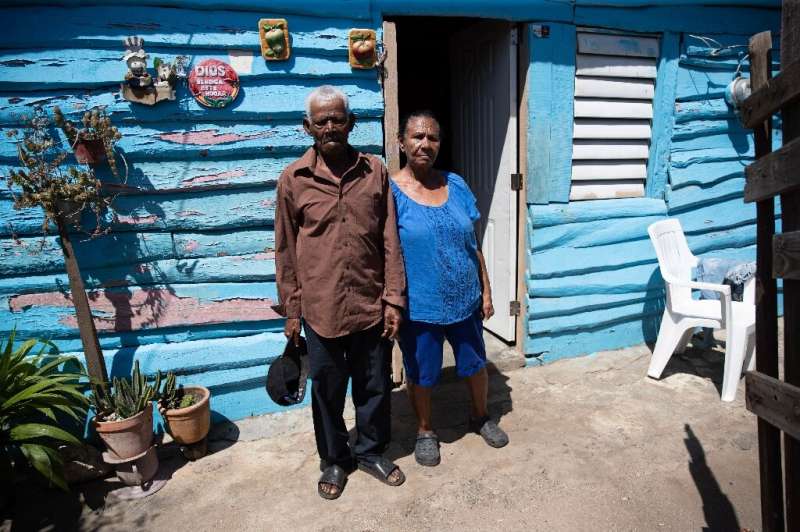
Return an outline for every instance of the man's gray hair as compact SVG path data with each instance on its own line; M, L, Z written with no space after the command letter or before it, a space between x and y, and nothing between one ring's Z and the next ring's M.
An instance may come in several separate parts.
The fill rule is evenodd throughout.
M343 103L346 114L350 114L349 98L346 94L337 88L330 85L323 85L316 88L309 93L305 101L305 116L310 118L311 110L311 103L315 101L320 102L326 102L339 100Z

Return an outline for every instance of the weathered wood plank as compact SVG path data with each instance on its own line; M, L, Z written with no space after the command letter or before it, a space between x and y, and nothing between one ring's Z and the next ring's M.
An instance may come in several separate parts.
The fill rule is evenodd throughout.
M578 313L533 320L528 321L528 334L549 334L569 332L575 332L585 329L587 324L591 324L591 328L599 328L620 322L641 321L650 316L663 314L663 304L656 299L633 303L621 306L605 308Z
M127 265L131 268L141 268L138 274L153 270L161 271L163 266L146 264L159 260L267 254L272 253L274 248L274 233L271 229L245 230L196 233L190 232L166 233L149 233L127 232L112 233L90 240L77 233L73 238L73 248L84 273L92 277L99 277L93 271L99 268ZM64 267L62 254L55 236L39 236L14 239L0 239L0 276L15 276L62 272Z
M528 240L531 251L538 252L561 247L584 248L621 243L633 240L648 239L647 227L651 224L664 219L664 214L657 214L638 217L600 219L573 223L566 223L542 227L537 227L535 232L529 219Z
M540 279L527 279L528 295L532 297L558 297L597 294L622 294L639 292L658 289L664 285L656 262L641 265L629 266L567 277L555 277ZM709 252L709 256L747 261L752 261L755 257L755 246L739 248L715 249Z
M653 113L654 117L652 127L656 134L652 140L647 169L648 178L646 184L646 193L648 197L657 198L663 198L667 187L670 153L675 115L675 101L677 81L678 63L678 53L680 41L680 35L673 32L664 32L662 36L657 78L657 88L653 103Z
M613 55L619 55L637 57L647 57L656 58L659 54L659 43L657 38L626 35L616 35L578 32L578 52L586 54Z
M0 9L0 15L6 20L13 20L0 35L0 48L32 49L41 48L120 48L124 38L133 33L143 37L148 52L151 46L213 49L218 48L259 50L258 18L247 12L218 10L211 16L205 11L156 7L107 5L99 16L95 7L62 7L50 6L46 9L27 7ZM347 28L363 27L364 22L346 18L326 18L292 15L290 25L293 52L347 56ZM342 10L337 16L348 13Z
M204 157L237 157L244 158L276 154L283 155L304 153L311 144L311 139L304 131L301 123L294 121L276 121L266 125L251 123L239 124L221 123L165 123L141 125L123 125L118 128L123 137L117 144L118 150L124 153L129 162L168 160L200 159ZM350 143L359 149L375 153L382 153L382 125L380 120L365 119L357 122L350 136ZM0 143L0 162L11 165L18 163L16 145L11 142ZM69 144L60 129L58 134L63 147ZM0 134L5 134L8 128L0 128Z
M191 284L260 281L274 281L275 270L273 252L260 252L253 254L230 256L157 260L149 262L137 262L115 266L87 269L82 270L86 286L92 288L135 286L147 286L155 284ZM20 277L8 277L0 278L0 295L31 293L57 290L66 285L67 276L63 273L50 273L48 274L30 274Z
M632 80L617 78L607 78L584 76L578 76L575 81L575 97L615 98L632 99L652 99L654 95L654 82L651 80L646 80L636 79Z
M128 68L120 59L122 49L72 49L68 55L53 50L0 50L0 90L16 92L78 88L118 88ZM345 58L323 56L293 55L290 60L281 62L265 62L256 51L252 51L253 59L249 71L239 68L239 75L241 80L269 78L324 78L331 77L374 78L374 72L369 70L353 70ZM210 58L230 62L228 53L191 49L153 47L146 50L153 57L159 57L166 61L173 61L177 55L190 56L193 65Z
M695 121L723 121L732 127L743 127L738 123L738 119L732 107L728 106L723 97L717 97L715 98L701 99L676 102L674 106L675 112L676 132L678 129L678 124Z
M578 54L576 60L576 75L583 76L591 76L656 79L656 60L651 58L612 56L605 56L585 54Z
M777 234L773 236L773 264L772 273L773 277L787 279L800 280L800 231L792 231L781 234Z
M646 233L640 239L604 245L581 247L562 246L532 253L529 279L544 279L560 277L570 277L589 273L645 264L655 264L657 260L651 243ZM748 225L696 235L690 235L687 240L693 253L700 255L719 250L749 247L756 243L754 227Z
M585 159L595 160L608 159L647 159L649 152L649 142L641 140L624 140L613 142L602 140L577 140L573 142L573 161Z
M529 304L530 311L528 317L529 321L545 318L575 314L643 302L663 300L665 294L663 289L638 292L626 294L602 294L586 296L575 296L546 298L538 297L532 298Z
M800 60L783 68L780 74L768 81L766 85L757 91L753 92L741 105L742 122L748 127L752 128L763 122L770 116L800 96Z
M149 6L154 7L173 7L202 10L234 9L242 11L252 11L260 13L269 12L290 14L294 16L303 15L323 17L335 17L347 12L352 18L367 19L371 18L370 3L366 0L342 0L333 5L326 0L309 0L299 3L293 0L152 0L116 0L115 4L120 6L133 7ZM60 5L74 7L98 4L95 0L61 0ZM25 5L52 5L52 0L27 0ZM15 0L4 0L0 5L18 7L19 3Z
M779 149L759 159L747 167L745 172L747 179L747 183L745 187L745 201L749 202L762 200L793 191L800 187L800 174L798 170L800 166L800 138L796 138Z
M721 139L721 135L727 133L735 144L743 144L739 139L743 137L747 137L751 134L750 130L744 128L737 122L730 118L712 119L710 117L700 120L686 121L679 123L674 127L672 139L676 143L701 137L716 136Z
M747 35L752 34L754 28L780 30L780 17L773 4L763 9L746 7L716 6L671 6L647 4L635 7L592 6L585 0L575 6L574 22L578 25L597 26L608 26L612 20L615 29L645 32L661 32L666 31L711 34L736 34Z
M651 128L649 120L625 120L603 119L593 119L582 118L574 120L573 139L649 139L651 136Z
M161 194L137 196L119 196L114 200L118 215L118 222L112 228L116 231L210 230L271 225L274 219L275 189L270 187L265 189L235 189L222 196L216 191L208 191L179 194ZM0 236L19 236L40 234L43 215L40 209L14 210L10 200L0 199ZM93 227L93 218L87 214L84 218L85 227ZM105 218L106 224L112 220L108 214Z
M758 372L747 372L745 376L746 382L746 405L748 410L794 438L800 441L800 388L791 384Z
M162 122L208 121L209 109L199 104L183 86L178 86L177 100L161 102L153 107L133 104L122 99L119 94L119 86L111 88L91 89L64 89L0 95L0 125L19 125L22 115L30 114L36 105L49 110L57 104L66 116L77 119L88 109L103 106L114 122L134 124ZM319 82L290 79L278 79L246 80L241 83L241 96L235 105L213 110L214 121L257 121L291 120L300 123L305 110L305 97ZM341 77L325 80L344 92L349 98L351 109L358 117L378 117L383 115L383 100L377 80Z
M638 162L625 161L574 161L572 168L572 180L612 180L635 179L644 179L647 177L645 160Z
M589 222L616 218L618 219L649 216L666 216L666 206L663 201L647 198L641 199L628 199L615 202L600 201L592 202L584 202L577 204L541 206L537 205L530 205L528 213L533 229L571 223Z
M581 118L640 119L649 119L653 117L653 107L651 101L596 99L576 98L574 105L574 118Z
M732 72L696 67L692 67L685 65L679 69L677 85L676 98L679 101L688 101L701 99L718 98L724 98L725 89L732 78Z
M745 181L743 175L739 175L716 181L708 185L692 185L668 190L667 199L670 210L684 210L690 208L697 208L706 205L737 198L742 198Z
M590 180L574 181L571 188L570 195L570 201L580 200L615 199L645 197L645 187L644 180L636 181L611 179L602 181Z
M744 171L746 167L753 160L748 158L729 160L710 162L700 162L683 166L672 166L670 169L670 182L673 192L682 187L687 186L708 186L729 179L741 178L744 179ZM742 192L744 187L742 184Z
M254 282L189 285L171 285L93 290L88 291L93 316L98 332L131 331L181 326L271 320L280 318L270 307L276 300L275 282ZM60 292L39 292L1 297L3 303L2 318L4 323L16 323L21 330L31 331L38 328L41 332L59 336L74 335L77 328L71 296Z
M777 378L779 374L777 317L778 309L777 283L771 274L772 266L772 256L771 241L776 229L775 218L776 201L765 200L757 203L757 256L756 287L756 371ZM762 527L765 532L776 532L784 529L781 445L780 431L759 417L757 422L758 430L760 473L760 491L762 511ZM751 61L751 88L758 90L769 81L772 43L771 33L767 31L755 35L750 39L748 48ZM772 120L767 120L754 130L755 155L761 157L772 151Z

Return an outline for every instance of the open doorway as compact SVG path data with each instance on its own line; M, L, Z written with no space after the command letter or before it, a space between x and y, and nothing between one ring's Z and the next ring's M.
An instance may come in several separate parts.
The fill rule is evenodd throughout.
M495 316L485 323L485 328L508 343L516 340L518 225L518 194L511 175L517 173L518 150L517 97L517 55L515 27L510 22L480 19L421 17L398 17L386 22L384 40L389 54L396 53L396 61L387 61L388 74L386 79L396 84L385 90L387 115L395 117L393 132L391 120L386 120L387 162L398 161L397 147L390 140L396 133L397 124L407 113L426 108L438 115L442 128L442 145L436 168L453 171L464 177L476 196L481 217L478 230L492 286Z

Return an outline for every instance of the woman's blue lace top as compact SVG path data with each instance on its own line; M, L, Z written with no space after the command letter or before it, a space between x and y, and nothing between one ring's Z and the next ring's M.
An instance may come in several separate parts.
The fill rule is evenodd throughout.
M439 206L426 206L413 201L391 180L391 185L397 208L397 219L407 278L408 294L408 319L436 324L449 324L462 321L471 315L479 306L481 298L476 238L473 225L480 217L474 196L462 177L454 173L443 172L448 188L448 197L445 203Z

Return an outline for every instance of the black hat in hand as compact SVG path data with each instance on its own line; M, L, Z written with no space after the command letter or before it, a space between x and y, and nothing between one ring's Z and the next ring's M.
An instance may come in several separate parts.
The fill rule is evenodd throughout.
M306 387L309 370L306 340L301 336L299 340L299 346L295 346L293 340L289 339L282 355L271 364L268 370L266 382L266 390L270 398L279 405L284 406L294 405L302 402L305 396Z

